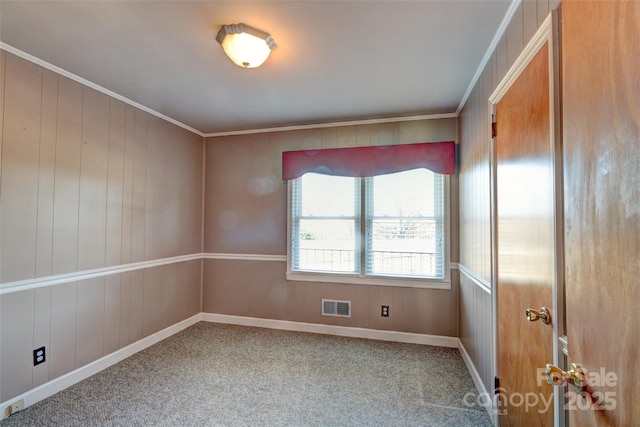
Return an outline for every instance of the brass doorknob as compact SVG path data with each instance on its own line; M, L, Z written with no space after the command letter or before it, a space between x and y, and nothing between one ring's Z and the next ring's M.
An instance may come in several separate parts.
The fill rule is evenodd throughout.
M540 320L545 324L549 324L551 321L551 317L549 309L546 307L542 307L539 312L535 310L530 308L526 309L526 317L528 321L533 322Z
M547 364L545 368L545 374L548 384L555 386L560 386L566 384L571 384L578 393L584 390L585 384L586 384L584 372L579 364L571 363L569 371L564 371L557 367L551 364Z

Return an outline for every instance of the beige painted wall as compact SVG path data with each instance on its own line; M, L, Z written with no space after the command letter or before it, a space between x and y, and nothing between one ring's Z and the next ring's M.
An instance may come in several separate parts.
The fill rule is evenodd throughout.
M290 131L237 136L208 138L206 144L206 177L205 252L216 254L236 254L287 255L286 228L287 207L286 184L281 181L281 153L287 150L412 143L418 142L456 140L457 119L439 119ZM453 336L457 336L458 275L453 273L452 290L414 289L410 288L286 281L286 265L285 261L268 261L207 259L205 263L203 306L205 312L304 322ZM348 319L320 316L322 298L346 299L352 301L352 317ZM451 179L453 196L452 241L457 243L457 178ZM380 318L381 304L390 305L391 317ZM457 244L453 244L452 259L457 260Z
M202 138L147 113L20 58L0 50L0 69L2 118L0 176L0 282L4 284L16 281L201 252L202 190ZM88 363L199 312L200 302L201 261L197 260L0 295L0 401L6 400ZM41 346L47 347L47 363L32 367L32 350Z
M460 263L474 277L485 283L491 284L491 216L490 193L490 154L491 140L489 98L547 15L559 5L559 0L524 0L516 11L506 31L482 73L461 113L459 197L460 203ZM491 310L491 295L477 285L473 278L461 272L460 337L488 391L494 386L491 368L492 335L490 316Z

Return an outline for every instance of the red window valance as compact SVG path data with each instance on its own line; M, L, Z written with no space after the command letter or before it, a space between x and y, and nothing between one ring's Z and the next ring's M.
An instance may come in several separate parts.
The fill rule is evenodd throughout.
M329 149L289 151L283 153L282 174L283 180L290 180L298 178L308 172L339 176L368 177L419 168L425 168L437 173L449 175L455 174L456 166L456 151L455 142L449 142L422 143Z

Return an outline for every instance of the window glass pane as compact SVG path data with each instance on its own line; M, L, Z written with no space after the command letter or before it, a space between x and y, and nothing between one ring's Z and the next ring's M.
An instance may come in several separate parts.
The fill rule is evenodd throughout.
M417 276L421 277L438 278L444 277L444 240L443 177L423 169L409 171L370 178L367 182L367 273L381 275Z
M429 216L434 214L434 180L435 174L424 169L418 169L397 173L373 177L373 215L378 216L414 216L418 215Z
M356 272L356 265L355 251L356 245L356 228L353 220L311 220L301 219L300 224L300 233L298 263L298 269L303 270L345 272Z
M377 274L404 275L417 276L438 277L438 264L441 259L439 252L439 240L437 236L437 226L435 221L415 220L406 220L401 226L398 220L391 221L385 220L373 220L372 225L372 237L370 247L370 273Z
M301 198L301 216L353 216L354 212L355 182L356 178L348 177L340 177L308 173L300 178L302 195Z

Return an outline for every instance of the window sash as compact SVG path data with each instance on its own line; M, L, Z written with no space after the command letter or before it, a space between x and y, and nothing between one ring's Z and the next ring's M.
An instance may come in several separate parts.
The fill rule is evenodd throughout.
M360 257L361 235L360 183L354 178L341 178L345 180L353 180L353 215L303 215L303 196L302 189L302 177L293 181L291 196L291 213L290 260L291 270L333 274L359 274L361 267ZM334 269L315 269L308 266L305 255L315 249L303 246L299 237L303 230L301 226L305 221L309 222L313 221L317 223L327 222L328 224L342 222L353 224L353 241L351 246L346 248L341 245L324 250L331 252L326 263L332 265L336 264L342 267ZM350 259L352 263L351 268L343 267L348 264L343 258L351 252Z
M446 275L445 267L447 263L446 250L446 236L447 228L446 220L447 210L445 206L445 177L438 174L427 175L433 184L421 181L420 186L425 192L420 191L411 195L416 196L422 196L425 200L417 205L420 212L420 205L430 211L430 215L400 212L396 215L380 214L375 214L375 205L376 191L375 184L378 177L365 178L365 220L366 240L365 257L366 275L375 275L411 277L434 279L444 279ZM423 230L423 239L408 238L402 230L403 222L420 230L419 225L428 224L432 225L433 232ZM396 238L376 239L375 232L379 231L376 223L387 222L391 229L398 228L398 222L401 229L396 232ZM430 195L426 191L429 186L433 190ZM392 178L392 176L382 176L381 180ZM403 210L407 207L399 205L397 209ZM427 246L431 246L431 251L424 251Z

